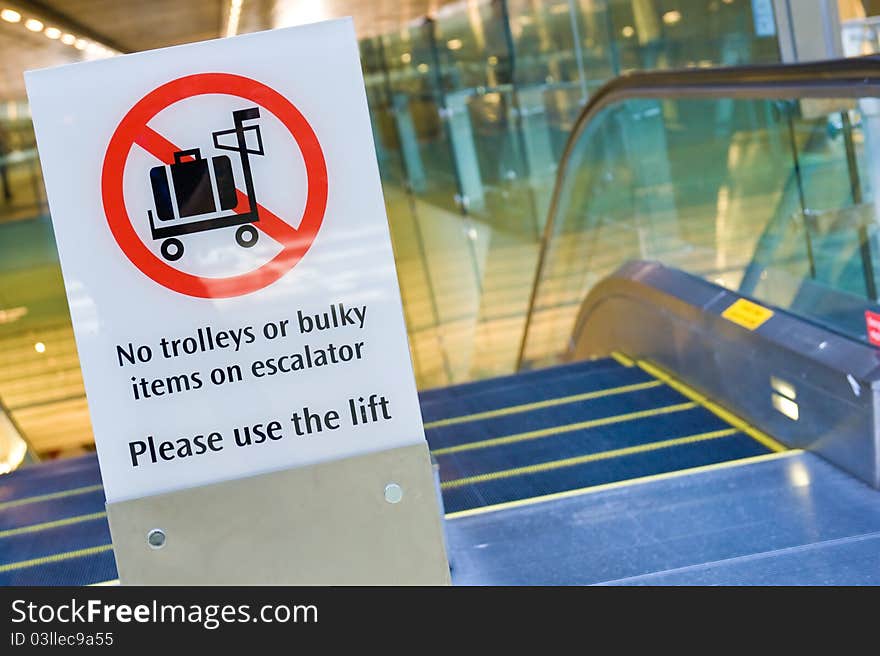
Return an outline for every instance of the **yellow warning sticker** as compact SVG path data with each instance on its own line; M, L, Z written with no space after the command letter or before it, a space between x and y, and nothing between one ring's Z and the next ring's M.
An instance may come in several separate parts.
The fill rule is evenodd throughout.
M755 330L773 316L774 311L743 298L736 301L727 308L722 314L723 317L749 330Z

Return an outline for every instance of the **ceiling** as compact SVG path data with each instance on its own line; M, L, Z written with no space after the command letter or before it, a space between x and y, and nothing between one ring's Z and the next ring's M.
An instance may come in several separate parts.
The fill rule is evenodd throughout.
M43 32L34 32L24 28L27 18L36 18L47 27L57 27L60 31L93 41L120 52L133 52L225 36L231 0L35 0L0 0L0 9L9 8L21 14L21 20L15 24L0 20L0 101L25 98L22 71L78 61L91 57L90 53L48 38ZM238 34L352 15L359 35L370 35L393 30L410 21L434 12L451 0L243 0Z

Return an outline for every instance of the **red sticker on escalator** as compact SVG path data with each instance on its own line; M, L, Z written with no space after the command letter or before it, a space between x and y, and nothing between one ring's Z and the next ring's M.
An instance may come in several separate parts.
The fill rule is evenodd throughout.
M870 343L876 346L880 346L880 313L876 313L871 311L865 311L866 330Z

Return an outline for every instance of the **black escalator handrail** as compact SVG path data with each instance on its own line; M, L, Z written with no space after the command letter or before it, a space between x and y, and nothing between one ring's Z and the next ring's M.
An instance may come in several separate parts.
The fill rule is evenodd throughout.
M552 238L563 185L572 154L587 126L605 107L630 99L677 99L694 98L782 100L808 98L851 98L880 97L880 56L870 56L792 64L778 64L719 68L629 72L606 82L590 98L580 113L568 138L558 167L552 195L542 236L516 369L521 369L549 244Z

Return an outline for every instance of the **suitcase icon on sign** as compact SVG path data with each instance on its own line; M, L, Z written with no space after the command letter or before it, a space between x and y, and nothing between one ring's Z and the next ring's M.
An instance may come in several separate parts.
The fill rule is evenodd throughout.
M160 251L165 260L176 261L184 255L184 244L179 238L184 235L237 226L234 238L240 247L249 248L256 244L259 234L254 224L260 221L249 156L265 154L259 125L244 126L244 122L259 118L259 107L232 111L234 128L211 133L215 149L238 152L240 159L248 206L245 212L235 212L239 204L239 194L235 185L232 162L228 155L220 155L205 159L198 148L174 152L174 164L153 167L150 171L150 179L157 220L169 224L157 226L152 209L147 210L153 240L161 240ZM256 148L249 148L246 137L252 131L256 139ZM219 141L226 136L234 136L234 145L224 144ZM192 217L205 217L192 221L182 221Z

